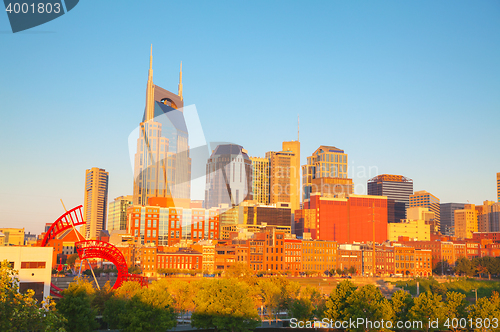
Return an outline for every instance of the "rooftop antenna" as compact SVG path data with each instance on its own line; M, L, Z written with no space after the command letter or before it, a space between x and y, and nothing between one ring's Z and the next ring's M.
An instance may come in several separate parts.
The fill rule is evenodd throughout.
M300 137L300 117L298 113L298 134L297 141L299 141Z

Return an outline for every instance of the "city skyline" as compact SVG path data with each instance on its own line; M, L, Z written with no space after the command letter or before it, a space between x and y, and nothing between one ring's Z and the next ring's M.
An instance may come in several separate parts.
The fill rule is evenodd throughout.
M3 150L0 224L4 227L24 226L27 231L41 233L46 222L52 222L64 212L59 200L70 208L84 203L82 172L92 167L104 168L109 174L109 202L119 196L132 194L133 173L129 161L127 137L140 121L143 110L149 43L155 46L155 82L171 91L176 91L179 62L184 61L184 102L196 106L208 142L231 142L245 147L250 157L263 157L267 151L278 150L281 142L297 139L297 113L301 118L301 167L319 145L337 146L349 155L348 177L353 178L355 194L366 194L366 180L380 174L401 174L414 180L414 191L427 190L446 202L479 204L496 198L495 178L500 166L500 158L491 147L500 137L495 125L499 119L500 43L497 35L499 6L492 2L471 5L465 2L432 4L428 2L418 5L393 3L361 6L342 3L281 7L275 3L262 13L263 24L250 32L246 29L256 8L234 4L218 7L223 23L212 23L198 36L199 28L209 23L203 16L206 4L193 8L186 4L173 4L171 9L190 12L186 29L168 25L179 38L176 53L162 42L163 34L142 28L143 18L122 23L115 16L116 27L106 28L109 16L94 13L88 4L81 3L70 15L25 33L0 36L9 53L2 56L0 85L2 117L6 123L22 123L23 136L19 136L19 126L8 126L0 135ZM136 31L129 40L121 36L111 47L105 47L129 22ZM0 22L0 31L8 30L6 15ZM472 151L477 158L465 158L463 153ZM152 9L146 3L139 14ZM202 36L212 38L214 45L207 43ZM293 23L298 16L302 19L296 28ZM276 17L273 12L281 9L285 11ZM223 29L234 24L233 32ZM298 46L300 42L309 46L305 49ZM377 174L369 173L370 167L377 170ZM296 35L294 42L284 41ZM30 202L31 209L21 208ZM320 38L323 30L328 38ZM126 13L132 8L120 8Z

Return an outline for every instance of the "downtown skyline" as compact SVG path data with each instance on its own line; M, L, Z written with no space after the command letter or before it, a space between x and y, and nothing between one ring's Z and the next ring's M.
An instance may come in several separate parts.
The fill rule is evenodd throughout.
M496 124L500 118L500 66L496 60L500 54L498 15L500 8L494 1L471 6L467 3L423 4L421 9L415 5L390 3L361 5L317 3L307 8L293 2L277 20L272 10L284 9L273 3L263 14L262 26L251 26L252 8L227 3L218 14L235 27L232 31L203 17L204 4L189 9L191 17L183 27L167 26L178 39L179 50L171 50L160 33L153 33L139 25L145 18L132 21L135 32L129 39L124 32L124 23L113 15L113 26L105 27L105 15L93 13L87 4L82 3L68 16L25 33L0 35L10 53L2 56L0 87L0 107L4 124L18 123L23 126L8 126L0 135L3 150L0 224L4 227L25 227L27 231L41 233L46 222L53 222L63 211L59 198L68 208L83 204L85 170L92 167L104 168L109 174L108 202L119 196L132 194L133 173L128 152L127 137L141 120L144 111L149 49L153 42L155 83L171 91L177 91L179 62L183 61L185 106L196 105L207 142L230 142L243 146L251 157L263 157L267 151L280 151L281 142L297 139L297 113L300 117L301 166L319 145L334 145L349 154L348 177L353 178L356 193L366 194L366 181L379 174L401 174L414 180L414 191L425 190L448 202L481 204L485 200L496 200L496 173L500 171L500 158L495 144L500 137ZM296 27L293 19L304 9L312 16L302 16ZM216 36L212 45L196 34ZM190 5L174 4L172 8L185 12ZM0 23L0 30L7 30L6 16ZM92 28L88 19L96 14ZM121 8L127 18L130 8ZM208 31L199 31L208 22ZM72 36L80 39L81 44L71 40ZM141 8L138 16L148 9Z

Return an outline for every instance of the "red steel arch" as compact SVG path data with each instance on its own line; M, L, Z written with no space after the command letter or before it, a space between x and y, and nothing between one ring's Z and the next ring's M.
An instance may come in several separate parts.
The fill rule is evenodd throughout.
M126 261L120 250L110 243L96 240L86 240L75 243L78 254L81 260L89 258L103 258L113 263L116 267L118 271L118 277L112 289L115 289L121 286L124 281L138 281L143 286L147 286L148 282L146 277L141 276L128 273L128 269Z
M62 215L54 222L46 233L42 241L41 246L45 247L51 239L53 239L59 234L63 232L76 226L79 226L85 224L85 222L83 218L82 205L74 208L68 211Z

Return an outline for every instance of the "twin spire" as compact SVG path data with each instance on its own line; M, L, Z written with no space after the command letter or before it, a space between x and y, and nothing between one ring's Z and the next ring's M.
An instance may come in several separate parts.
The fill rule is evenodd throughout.
M152 63L153 59L152 52L152 43L151 45L150 58L150 62L148 74L147 88L146 97L146 116L145 120L148 121L154 119L154 93L153 74ZM183 97L182 95L183 91L182 78L182 61L180 67L180 72L178 90L178 95L183 101Z

